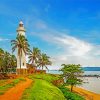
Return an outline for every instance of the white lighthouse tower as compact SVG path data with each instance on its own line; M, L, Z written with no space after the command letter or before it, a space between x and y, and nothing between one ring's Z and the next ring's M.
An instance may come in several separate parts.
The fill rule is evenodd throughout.
M27 73L26 60L26 56L24 52L22 52L21 60L21 64L20 63L20 58L18 54L18 51L17 53L17 74L26 74ZM25 36L25 34L26 30L25 30L22 20L21 22L20 20L19 25L17 29L17 34ZM20 66L21 66L21 70L20 71Z

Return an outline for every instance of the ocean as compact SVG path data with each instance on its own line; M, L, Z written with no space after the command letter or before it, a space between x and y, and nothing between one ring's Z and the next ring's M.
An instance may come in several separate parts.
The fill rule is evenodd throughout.
M82 78L85 83L83 83L83 84L78 87L80 87L84 89L88 90L95 93L100 94L100 76L99 78L95 77L84 77ZM85 71L84 74L87 75L100 75L100 71ZM49 70L51 71L47 71L47 73L56 74L60 74L63 72L56 70Z
M100 71L84 71L84 74L87 75L100 75ZM56 74L61 74L63 72L56 70L50 70L48 71L47 72L47 73Z

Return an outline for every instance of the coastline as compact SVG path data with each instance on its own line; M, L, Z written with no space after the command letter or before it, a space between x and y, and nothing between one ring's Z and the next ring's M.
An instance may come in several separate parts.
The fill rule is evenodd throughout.
M73 91L85 97L86 100L100 100L100 94L95 93L84 89L79 87L75 87L74 86ZM70 88L70 86L66 86L69 88Z

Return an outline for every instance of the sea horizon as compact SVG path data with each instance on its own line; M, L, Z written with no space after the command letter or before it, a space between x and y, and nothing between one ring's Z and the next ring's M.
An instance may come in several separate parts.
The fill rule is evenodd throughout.
M98 70L99 71L95 70L97 71L93 71L87 70L89 71L84 71L84 75L100 75L100 71ZM48 72L46 73L55 74L61 74L62 72L58 70L50 70L45 72Z

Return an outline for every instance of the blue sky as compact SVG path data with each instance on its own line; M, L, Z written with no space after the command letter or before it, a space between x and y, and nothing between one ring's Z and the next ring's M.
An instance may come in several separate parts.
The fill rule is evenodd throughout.
M0 0L0 47L6 50L11 52L11 48L10 41L16 37L16 30L18 26L19 21L22 20L27 31L26 34L32 49L33 46L38 47L42 50L41 51L48 54L53 62L53 64L51 68L58 69L62 63L67 63L65 64L71 63L75 63L75 64L79 63L83 66L100 66L100 1L98 0Z

